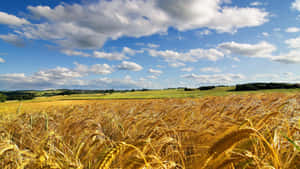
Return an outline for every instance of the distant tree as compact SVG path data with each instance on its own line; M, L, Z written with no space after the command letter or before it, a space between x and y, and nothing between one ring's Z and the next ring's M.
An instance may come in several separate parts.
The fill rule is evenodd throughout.
M188 88L184 88L184 91L195 91L197 89Z
M4 94L8 97L5 98L8 100L30 100L35 98L35 94L33 93L27 93L14 91L12 92L7 92Z
M215 86L203 86L198 88L200 90L210 90L215 88Z
M7 96L1 93L0 94L0 102L5 102L7 98Z
M298 84L281 83L250 83L246 84L242 84L236 85L236 91L243 91L256 90L273 89L287 89L300 88L300 85Z

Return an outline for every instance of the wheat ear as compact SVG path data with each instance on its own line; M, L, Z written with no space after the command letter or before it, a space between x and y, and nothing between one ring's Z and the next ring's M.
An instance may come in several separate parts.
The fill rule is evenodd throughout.
M105 157L103 159L100 164L99 169L109 169L110 166L113 161L123 148L126 144L122 142L120 143L119 143L113 147L110 151L106 153Z

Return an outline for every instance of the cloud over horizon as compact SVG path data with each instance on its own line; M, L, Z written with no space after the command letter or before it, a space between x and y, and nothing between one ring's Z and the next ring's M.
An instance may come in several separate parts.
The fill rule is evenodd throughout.
M10 0L2 3L0 14L0 42L1 46L0 61L0 88L10 89L17 88L54 88L58 87L77 88L110 88L141 87L146 86L167 88L172 86L185 84L196 87L201 84L233 84L251 81L255 78L262 80L278 79L282 80L286 76L276 76L285 72L291 72L296 78L300 73L298 67L300 63L300 29L298 25L300 13L300 0L291 0L269 3L257 1L248 2L225 0L105 0L80 1L70 0L39 2L24 1L21 5L12 7L18 0ZM277 12L284 10L288 11L284 16Z

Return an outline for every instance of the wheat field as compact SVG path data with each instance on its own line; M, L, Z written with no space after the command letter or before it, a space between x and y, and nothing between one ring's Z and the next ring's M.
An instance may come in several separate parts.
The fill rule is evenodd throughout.
M300 169L300 126L299 122L300 110L300 94L250 94L246 95L212 96L194 99L163 99L141 100L66 101L34 103L10 103L0 104L0 169L7 169L126 169L147 168L170 169L216 169L220 168L229 169Z

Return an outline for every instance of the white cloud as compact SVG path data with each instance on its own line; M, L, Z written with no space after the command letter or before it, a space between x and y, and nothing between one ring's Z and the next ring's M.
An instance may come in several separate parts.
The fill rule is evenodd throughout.
M269 14L266 12L256 8L235 8L237 7L231 8L226 7L222 9L220 14L216 15L216 16L211 22L209 28L214 29L215 29L220 32L236 32L238 28L248 27L252 27L261 25L269 20L267 18Z
M215 29L219 32L235 32L238 28L259 26L268 21L269 13L257 8L243 8L227 6L228 0L188 0L184 1L178 0L163 0L165 1L153 0L144 1L136 0L123 0L105 1L99 0L88 3L76 4L78 3L70 4L64 3L52 8L48 6L29 6L28 9L34 18L40 18L40 24L31 24L25 25L18 30L21 35L29 39L39 39L51 41L67 49L100 49L108 39L116 40L121 37L141 37L156 34L166 33L170 27L183 31L201 28ZM22 18L20 24L27 23Z
M126 70L135 71L139 71L143 69L143 68L142 66L137 64L133 62L124 61L119 65L116 67L120 70Z
M263 5L263 3L256 1L255 2L251 2L250 5L251 6L259 6Z
M197 31L196 34L197 36L201 36L208 35L212 33L210 30L206 29L202 31Z
M72 78L82 77L82 73L81 75L80 73L67 68L61 67L56 67L55 69L51 69L38 71L38 72L34 74L34 77L37 79L41 79L46 80L44 79L51 80L63 80L67 79Z
M300 50L292 50L287 53L284 53L277 56L275 56L274 55L273 60L276 61L283 63L289 64L296 63L300 63Z
M112 89L135 89L140 88L138 89L145 88L149 88L158 87L150 82L149 82L144 79L136 80L133 79L129 76L125 76L124 78L120 79L109 78L105 78L95 79L88 82L88 86L87 84L86 87L93 88Z
M228 54L246 56L250 57L263 58L272 58L272 54L275 50L276 52L276 47L268 42L262 41L262 42L255 44L247 44L243 43L229 42L223 43L218 46L218 48L225 50Z
M94 64L96 65L92 65L90 69L90 72L97 74L110 74L114 71L113 70L109 65L105 64Z
M84 82L76 78L79 78L83 76L79 73L67 68L59 67L57 67L53 69L43 70L39 71L29 76L26 76L26 75L22 73L16 74L0 74L0 88L5 89L14 89L12 90L21 89L44 89L53 87L58 86L64 86L83 83Z
M296 10L300 11L300 0L295 0L292 4L291 8Z
M160 70L158 70L150 68L148 71L149 73L158 74L158 75L164 73Z
M112 69L109 65L103 64L97 64L90 66L75 63L76 67L72 69L61 67L57 67L53 69L41 70L30 75L26 75L23 73L0 74L0 88L4 90L18 90L39 89L62 88L90 89L122 89L145 88L160 88L151 82L144 80L133 80L130 76L126 76L123 78L109 78L105 77L93 79L82 79L90 74L101 74L103 75L111 73Z
M285 31L289 33L295 33L300 31L300 28L296 27L290 27L285 30Z
M145 51L141 50L136 50L126 47L125 46L121 52L106 53L108 52L106 52L94 51L93 55L90 57L99 58L110 60L121 60L128 59L130 58L125 55L135 55L137 53L142 53Z
M107 64L95 64L91 66L90 67L85 65L81 64L75 62L76 68L74 69L75 71L80 73L83 74L91 74L89 73L95 74L99 74L103 75L110 74L114 71L112 67Z
M291 72L287 72L283 73L274 73L260 74L256 74L252 76L251 76L249 80L255 82L259 81L260 82L278 82L295 83L299 83L300 81L300 76Z
M289 63L300 63L300 49L299 51L300 43L300 38L296 38L294 39L290 39L285 41L285 43L289 45L289 48L293 48L293 50L292 50L287 53L282 53L278 55L273 55L272 53L276 51L276 47L266 42L261 42L257 44L245 44L233 42L229 42L223 43L218 46L218 48L225 50L228 54L244 56L255 58L266 58L275 61L288 64Z
M183 62L196 62L201 59L204 59L212 61L216 61L224 57L224 54L220 51L216 49L203 49L197 48L199 49L192 49L187 52L183 53L178 52L171 50L159 51L152 49L148 50L149 54L154 57L158 57L156 56L162 57L165 61L170 63Z
M285 42L289 47L290 48L298 48L299 50L300 46L300 37L296 37L298 38L294 38L286 40Z
M5 63L5 60L4 59L0 57L0 63Z
M96 58L98 58L110 60L121 60L128 59L128 57L127 57L122 53L108 53L104 52L94 51L93 57Z
M203 72L210 72L219 73L222 71L218 68L214 67L203 67L205 68L201 68L200 71Z
M29 23L26 19L22 18L19 18L13 15L8 14L3 12L0 12L0 24L5 24L9 25L20 26L25 24L29 24Z
M182 68L181 71L185 72L189 72L193 71L194 68L192 67L184 67L186 68Z
M189 74L185 74L187 75L183 75L180 77L190 79L195 81L201 84L231 84L236 83L246 78L245 77L245 76L241 74L221 74L205 75Z
M122 53L130 55L135 55L137 53L144 53L144 50L135 50L127 47L123 47L123 49Z
M61 51L61 52L69 56L79 56L88 57L92 55L79 51L72 50L66 49L62 50Z
M262 32L262 35L266 37L270 36L269 35L269 33L267 32Z
M0 39L1 39L6 42L14 45L19 47L23 47L25 45L25 41L24 43L23 39L19 38L17 35L13 34L9 34L7 35L0 35Z
M148 81L134 80L129 76L124 77L119 79L109 78L100 78L88 80L84 80L76 77L78 76L71 73L65 68L56 68L57 70L42 71L36 73L32 75L28 76L22 73L18 74L0 74L0 88L6 90L22 90L35 89L64 88L89 89L123 89L144 88L151 88L157 86Z
M175 68L181 67L187 65L181 62L171 62L167 64L170 65L168 66Z
M163 1L157 1L158 7L162 9L169 16L168 21L173 23L171 24L180 30L184 30L205 27L215 29L220 32L233 32L237 29L243 27L248 27L257 26L262 24L268 21L267 17L268 13L256 8L249 8L227 7L228 6L222 7L220 6L226 1L218 0L188 0L184 1L178 0L165 0Z

